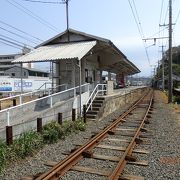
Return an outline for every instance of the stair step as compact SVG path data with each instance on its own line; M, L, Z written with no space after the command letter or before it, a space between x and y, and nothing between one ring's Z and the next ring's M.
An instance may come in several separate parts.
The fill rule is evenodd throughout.
M96 119L97 116L96 115L88 114L87 113L86 118L91 119Z
M92 111L99 111L101 109L98 107L92 107Z
M95 107L99 107L99 108L103 105L99 103L96 103L92 104L93 109Z
M101 104L105 101L101 100L96 100L96 98L93 102L93 104L96 103L101 103Z
M102 101L106 99L103 97L96 97L95 100L102 100Z
M98 111L92 111L90 110L85 114L89 115L87 114L92 114L97 115L98 113Z

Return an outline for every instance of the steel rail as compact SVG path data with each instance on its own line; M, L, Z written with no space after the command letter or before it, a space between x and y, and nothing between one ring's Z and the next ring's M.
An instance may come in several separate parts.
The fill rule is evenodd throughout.
M149 90L147 94L147 92L138 100L125 112L115 120L112 124L107 127L102 131L94 137L89 141L76 150L62 161L58 163L48 171L38 177L37 180L40 180L59 179L59 177L63 176L67 171L71 169L71 167L80 161L83 157L82 153L87 151L91 151L95 146L107 136L109 131L111 131L122 122L123 122L123 118L124 118L132 111L136 108L136 107L143 99L149 92Z
M126 164L127 163L126 158L127 155L131 155L134 148L136 144L135 139L136 141L136 137L137 139L139 135L146 119L149 111L151 107L153 98L153 92L151 92L151 94L149 95L151 95L149 104L142 121L134 136L131 141L123 155L117 165L113 172L112 172L108 178L110 180L118 180Z

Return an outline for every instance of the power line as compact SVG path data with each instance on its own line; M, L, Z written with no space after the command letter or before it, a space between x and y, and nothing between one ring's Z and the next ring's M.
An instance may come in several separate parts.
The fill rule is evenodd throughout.
M139 16L137 10L136 5L134 1L134 0L133 1L133 3L135 11L137 18L140 29L142 37L144 37L143 29L142 28Z
M51 24L45 20L34 13L22 5L18 3L13 0L7 0L7 2L15 7L26 14L35 19L39 22L47 27L48 27L52 30L56 32L59 32L56 27ZM14 2L12 3L11 1L12 1Z
M18 41L12 38L8 37L4 35L0 35L2 37L10 40L16 42L14 43L18 43L24 45L25 43ZM31 48L34 48L32 46L25 44Z
M0 40L1 45L2 44L6 44L5 45L18 49L21 49L22 51L22 48L15 46L11 44L9 44Z
M28 35L28 36L33 38L37 40L42 42L43 40L40 39L30 34L15 27L11 25L0 20L0 24L1 23L16 30L26 35Z
M169 6L167 4L167 7L164 20L164 25L168 14L168 10Z
M31 42L35 44L38 44L32 40L30 40L30 39L16 33L6 29L2 27L0 27L0 29L1 29L7 32L17 36Z
M25 47L17 43L7 40L3 38L0 38L0 40L10 44L12 44L16 46L18 46L22 48Z
M134 8L135 6L136 16L135 13L134 11L131 3L130 0L128 0L132 13L136 24L141 38L142 40L144 36L142 29L142 27L140 22L140 20L138 24L138 22L139 18L135 4L134 0L133 0ZM143 40L143 45L145 49L146 56L149 64L150 66L150 60L146 45L145 46L145 42ZM138 18L136 18L136 17L137 14Z
M53 1L48 1L34 0L21 0L23 1L36 3L40 3L53 4L65 4L65 2Z
M138 24L138 22L135 15L132 5L130 1L131 0L128 0L129 4L131 8L132 13L136 24L140 35L141 37L142 38L143 38L140 28Z
M164 4L164 0L162 0L161 7L160 15L159 24L161 24L162 12Z
M160 30L156 33L148 37L150 38L160 34L160 33L166 29L168 28L166 27L164 28L161 30Z
M177 16L177 17L175 21L175 25L176 25L180 15L180 9ZM175 27L174 28L175 30Z

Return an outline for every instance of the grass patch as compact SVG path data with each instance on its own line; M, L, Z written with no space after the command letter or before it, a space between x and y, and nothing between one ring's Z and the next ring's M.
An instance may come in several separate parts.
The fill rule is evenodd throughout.
M52 121L44 126L42 135L44 143L50 144L52 143L56 143L59 139L63 139L70 134L74 132L83 131L85 131L86 127L84 122L80 119L75 121L74 122L69 120L70 121L65 121L62 126L55 121Z
M31 131L21 134L19 138L15 140L14 141L13 145L11 145L10 150L11 148L11 152L8 152L14 154L18 159L21 158L23 159L24 158L28 156L32 156L35 152L43 146L43 140L41 135L36 132L32 131Z
M1 140L0 141L0 173L2 171L6 164L6 157L7 147L5 143Z
M55 143L60 139L64 138L64 131L61 125L56 122L57 121L53 121L47 124L43 127L43 131L42 135L44 143L46 144Z
M60 139L63 139L70 134L74 132L83 131L85 131L86 127L82 120L80 119L73 122L71 121L65 121L62 126L55 121L52 121L44 126L42 134L32 131L27 132L20 135L19 138L15 139L12 145L8 146L1 140L0 141L0 174L4 168L9 164L13 162L21 160L29 156L32 156L46 144L50 144L55 143Z
M173 102L179 104L180 104L180 96L173 96Z

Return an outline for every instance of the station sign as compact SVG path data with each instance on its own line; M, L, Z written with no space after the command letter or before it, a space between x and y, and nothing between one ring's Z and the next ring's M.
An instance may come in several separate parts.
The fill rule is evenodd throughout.
M51 86L51 81L48 77L47 79L43 78L42 79L40 78L34 79L36 78L30 78L26 79L23 79L22 82L22 87L24 92L26 92L33 91L38 89L42 86L43 86L44 83L49 83L46 86L46 88L50 88ZM21 79L17 78L0 78L0 92L20 92L21 90ZM41 88L41 89L45 88L45 86Z

